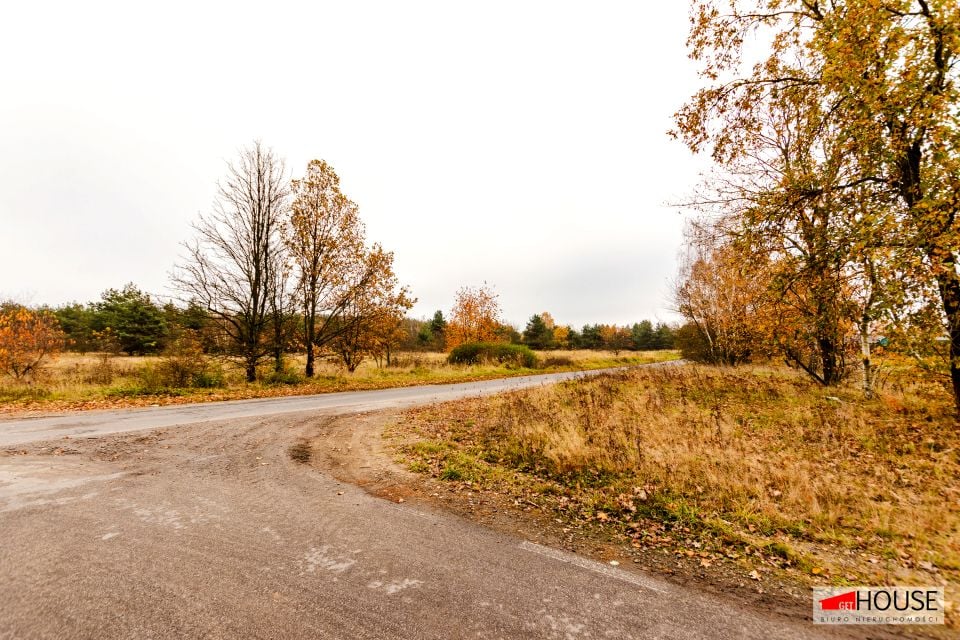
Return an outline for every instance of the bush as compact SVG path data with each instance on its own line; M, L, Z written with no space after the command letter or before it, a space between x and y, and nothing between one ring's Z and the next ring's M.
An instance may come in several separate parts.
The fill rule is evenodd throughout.
M452 364L483 364L496 363L528 368L534 368L538 365L536 356L527 346L501 343L465 343L453 349L447 360Z
M565 356L552 356L545 359L542 364L543 368L550 368L571 367L575 364L572 358Z
M395 356L391 358L390 362L387 366L391 368L422 368L425 364L425 359L418 355L416 356Z
M139 370L138 377L145 391L160 392L172 389L197 388L213 388L225 386L224 374L220 367L212 367L203 352L201 342L193 331L186 331L168 346L161 361L155 365L147 364Z
M270 385L296 385L302 383L304 380L302 376L296 372L288 370L282 371L271 371L270 373L263 377L263 383Z
M195 374L192 379L193 386L197 388L221 388L226 386L226 380L222 368L216 367L205 370Z
M712 352L709 343L697 326L693 322L689 322L678 328L674 335L674 345L680 350L682 358L695 362L706 363L718 363L717 359Z
M109 353L101 353L98 358L97 361L83 379L84 382L89 384L108 385L112 384L116 373L113 361L113 356Z

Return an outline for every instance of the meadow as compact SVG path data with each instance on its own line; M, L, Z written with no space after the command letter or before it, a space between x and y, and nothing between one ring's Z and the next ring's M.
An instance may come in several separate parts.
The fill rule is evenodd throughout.
M147 357L66 353L47 364L29 384L17 383L10 379L0 379L0 413L123 407L307 394L461 382L530 374L636 365L679 358L676 351L620 352L578 350L539 352L537 368L524 368L506 364L450 365L444 353L415 352L394 354L389 365L380 366L373 360L366 360L351 374L333 357L318 360L315 376L308 379L303 376L304 355L288 355L283 372L274 372L272 362L264 364L257 383L246 383L242 369L234 361L191 354Z
M596 526L635 548L657 548L680 557L695 556L705 568L717 559L737 558L757 581L765 571L781 571L809 584L939 584L960 587L960 439L952 397L941 385L905 370L887 378L875 398L867 400L854 383L825 389L796 371L778 366L717 367L689 365L631 370L581 381L406 411L387 432L408 469L477 490L507 494L573 526Z

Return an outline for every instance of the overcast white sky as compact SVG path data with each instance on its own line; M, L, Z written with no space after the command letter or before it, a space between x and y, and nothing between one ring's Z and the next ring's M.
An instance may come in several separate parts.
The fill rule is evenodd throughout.
M560 323L631 322L646 318L671 319L668 291L680 243L682 215L665 205L689 192L702 164L666 135L671 115L698 86L686 54L687 2L515 2L438 2L7 2L0 30L0 294L36 304L95 300L102 290L132 281L153 294L169 295L168 275L197 214L210 208L216 181L238 149L258 137L286 158L292 173L301 174L310 158L325 158L340 173L343 190L358 204L370 238L395 252L397 274L419 299L414 317L449 309L458 286L495 284L507 319L521 326L532 313L548 309Z

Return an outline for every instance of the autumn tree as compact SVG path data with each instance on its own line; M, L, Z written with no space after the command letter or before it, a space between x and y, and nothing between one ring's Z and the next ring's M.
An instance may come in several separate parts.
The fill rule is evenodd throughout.
M269 271L270 283L267 303L271 336L270 346L272 351L275 372L280 374L284 369L284 356L295 335L298 322L294 315L297 309L290 290L291 270L287 253L283 251L278 251L274 255L272 264Z
M348 292L342 313L338 317L339 326L329 342L330 347L340 356L348 371L353 372L365 358L372 357L376 359L389 358L390 350L405 335L400 329L406 312L412 307L415 301L406 287L401 287L393 270L393 253L384 251L379 245L375 245L364 254L361 268L346 278Z
M312 378L315 367L315 350L334 338L338 329L345 325L339 321L347 307L357 303L357 297L349 278L363 268L364 244L364 228L359 218L357 206L340 191L339 178L332 166L322 160L314 160L309 163L304 177L292 182L293 198L286 234L297 272L297 290L304 323L304 344L306 351L305 375Z
M733 245L719 246L704 244L702 240L690 243L674 291L674 299L677 311L685 317L703 345L703 359L714 363L734 365L748 361L761 347L765 340L762 326L767 316L765 293L762 287L757 287L753 278L754 272Z
M754 238L789 240L788 248L771 248L771 263L780 267L781 302L791 302L793 313L778 321L781 337L791 324L799 329L797 344L819 351L817 377L828 384L841 375L843 350L850 322L857 324L862 344L880 308L892 309L898 296L875 295L884 282L870 280L871 266L888 266L924 290L923 280L935 282L950 347L952 385L960 407L960 288L955 261L960 244L954 219L960 179L956 70L954 63L960 31L960 7L954 2L848 0L828 3L811 0L704 0L694 2L689 46L707 84L678 112L676 133L694 150L708 150L727 176L748 176L735 186L746 191L740 218ZM745 42L769 41L768 54L750 67Z
M463 287L457 293L446 329L446 347L448 351L462 344L470 342L491 342L508 341L498 331L501 313L498 301L498 296L492 288L486 284L480 287Z
M625 327L619 327L615 325L600 325L599 331L602 342L604 348L614 352L615 355L619 355L620 351L630 348L632 341L630 330Z
M257 142L242 151L238 159L228 164L226 177L218 186L218 193L211 213L200 217L193 227L198 237L185 245L187 252L184 262L173 275L176 286L190 298L200 301L211 315L219 321L244 365L246 378L250 382L256 381L257 365L273 352L270 332L271 304L277 285L278 256L284 251L281 228L288 203L289 188L283 161L270 149Z
M19 381L34 376L40 368L45 360L58 354L64 346L65 337L55 316L48 311L35 311L19 305L7 304L0 308L0 370Z
M571 327L567 326L558 326L554 328L554 340L555 346L559 349L566 349L570 347L570 343Z

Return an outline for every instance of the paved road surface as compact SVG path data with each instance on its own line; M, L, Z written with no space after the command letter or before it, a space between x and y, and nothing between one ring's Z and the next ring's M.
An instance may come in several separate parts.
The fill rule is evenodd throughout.
M431 401L543 382L517 379L486 383L86 414L0 423L2 443L16 445L0 456L0 638L814 638L827 631L799 621L789 622L631 570L612 567L484 528L447 513L379 499L312 466L295 463L288 455L290 445L342 427L333 414Z
M616 368L583 372L567 372L444 385L428 385L378 390L192 404L122 410L76 412L28 418L0 418L0 447L67 436L86 437L189 424L213 420L236 419L301 412L328 412L342 413L419 405L497 393L513 389L525 388L623 369ZM647 366L675 366L682 361L671 361Z

